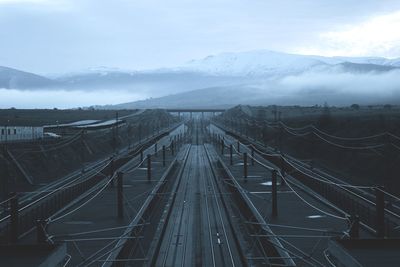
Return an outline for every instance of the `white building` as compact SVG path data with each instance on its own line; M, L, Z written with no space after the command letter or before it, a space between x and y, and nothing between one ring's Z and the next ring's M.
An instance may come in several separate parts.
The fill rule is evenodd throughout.
M42 139L43 137L43 127L20 126L19 126L0 126L0 142L4 142L24 140L31 140Z

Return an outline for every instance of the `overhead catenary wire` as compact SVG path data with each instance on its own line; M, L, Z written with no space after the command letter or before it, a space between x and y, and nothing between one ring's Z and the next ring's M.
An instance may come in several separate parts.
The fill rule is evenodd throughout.
M59 220L75 212L90 202L106 189L107 187L115 177L116 175L115 173L98 191L97 193L96 193L91 197L83 203L74 209L60 216L55 218L49 217L49 223L58 221Z
M376 187L374 186L360 185L353 185L349 184L337 183L327 179L321 179L314 176L301 170L298 166L301 166L301 168L306 168L304 167L299 164L296 166L294 165L295 163L290 162L287 158L280 154L271 154L263 153L259 150L253 145L250 145L255 151L261 154L261 153L268 156L274 156L281 157L283 160L297 171L303 174L312 179L317 180L321 182L334 185L340 187L356 188L365 189L372 189ZM251 158L256 162L270 171L275 169L271 167L264 164L254 157L251 156L251 155L247 155ZM322 177L321 175L317 174L318 176ZM317 173L312 173L315 174Z
M328 178L322 179L318 178L310 174L305 172L300 169L301 168L305 169L305 167L290 161L285 157L282 157L286 163L290 165L292 167L297 171L303 174L312 179L328 184L334 185L340 187L356 188L365 189L371 189L375 188L375 186L359 185L353 185L349 184L337 183L327 179ZM313 174L321 177L323 176L318 174L314 172L313 172ZM297 166L301 166L300 168Z
M324 180L313 177L314 178L322 182L329 183L339 186L342 186L358 188L372 188L374 187L368 186L355 186L344 184L343 185L329 181ZM316 207L307 201L303 198L288 184L288 187L300 198L306 203L312 207L322 212L324 212L324 211ZM329 214L329 216L342 219L347 219L342 217L325 212L327 215ZM287 163L291 164L294 168L298 169L289 162L288 162L286 158L283 157L283 158ZM287 181L279 171L279 174L285 182ZM304 174L308 176L310 175L298 170L300 171Z
M394 195L386 191L379 187L376 187L377 190L381 191L385 194L393 198L397 201L400 201L400 197Z
M130 227L132 227L128 225L124 225L124 226L113 227L105 228L98 229L89 231L79 232L67 234L63 234L51 236L54 238L61 238L77 236L84 235L93 234L103 232L111 231L115 230L124 229ZM144 225L146 224L142 224L140 225ZM138 226L140 226L139 224Z
M68 184L64 184L54 189L48 190L44 190L29 192L30 193L39 193L37 194L46 193L50 193L50 194L67 188L75 186L90 179L96 175L102 172L108 165L112 161L108 161L104 167L103 162L101 167L100 168L100 170L93 174L89 178L79 182L73 184L69 183ZM53 222L58 220L74 212L88 203L104 190L104 189L110 182L113 178L112 176L109 181L106 183L104 187L99 190L96 194L87 201L75 209L59 217L55 218L52 219L52 216L50 216L51 221ZM39 200L35 200L33 202L29 203L25 206L20 208L20 211L27 208L32 205L36 203ZM2 201L0 204L3 204L12 199L12 197L10 198ZM96 166L96 167L90 170L90 172L92 171L96 171L96 170L99 166ZM71 182L74 182L78 179L75 179ZM95 191L95 190L89 193L90 194ZM10 216L6 216L8 217L2 219L6 219ZM79 180L82 177L78 177ZM42 197L39 199L40 200L44 197Z
M363 140L374 139L386 136L389 136L394 138L400 141L400 137L393 134L394 133L387 132L387 131L367 136L357 137L343 137L330 134L324 131L323 131L314 125L312 124L307 125L302 127L296 128L291 127L281 121L278 123L289 129L295 131L301 131L309 128L318 132L324 135L334 139L346 141L358 141Z
M316 266L309 261L305 258L309 258L313 260L318 264L321 266L324 266L316 260L310 256L308 255L300 249L286 240L285 240L281 237L277 236L272 232L270 232L270 234L275 236L278 239L287 243L288 243L299 252L305 256L307 257L303 257L298 255L292 251L280 245L275 242L273 242L274 246L284 250L290 254L294 255L311 266ZM251 195L251 192L247 191L239 185L228 183L228 182L223 180L223 182L227 184L235 187L240 191L246 193L250 193ZM234 206L238 209L239 209L236 205L235 203ZM267 225L266 222L265 225Z
M317 178L319 180L322 182L326 182L330 183L334 185L346 187L361 188L366 188L371 189L376 187L372 186L355 186L346 184L334 183L336 182L322 180ZM291 188L293 192L297 193L295 189L294 191L293 188ZM345 218L337 216L339 218L344 220ZM306 175L310 175L311 174L305 173ZM322 176L318 174L318 176L322 177L324 176ZM346 213L342 211L345 215ZM336 216L337 215L331 214L332 215ZM292 167L296 167L296 168L298 167L294 166ZM300 166L304 168L306 167ZM396 200L398 199L394 196L396 199ZM307 204L311 204L309 203L307 202ZM312 177L315 178L317 177ZM315 206L314 208L316 208Z
M3 200L1 203L0 201L0 205L2 205L8 202L16 196L11 196L13 197L8 197L10 198Z
M328 140L322 137L318 134L314 132L314 135L321 139L322 140L334 146L345 149L362 150L376 149L377 148L383 147L387 144L381 144L365 146L359 146L361 147L353 146L347 146L338 144Z
M347 220L347 217L343 217L336 215L333 214L325 211L319 208L305 200L305 199L298 194L296 190L295 191L291 185L289 184L293 183L287 179L280 174L281 178L285 181L287 185L299 199L303 201L304 203L318 211L324 214L333 218L344 220Z
M54 222L76 211L84 206L98 196L111 182L114 178L115 178L116 174L115 172L114 174L100 190L94 195L82 204L76 208L70 211L63 215L51 220L50 222ZM136 169L140 167L140 166L145 160L144 158L137 166L125 173L125 174L129 174L136 170Z
M26 206L22 207L21 207L20 211L24 210L35 204L41 200L47 197L55 192L66 189L67 188L71 187L84 182L85 181L82 181L75 184L69 185L71 184L65 184L60 187L50 191L47 195L40 198L34 201L27 204ZM106 166L100 170L95 174L88 178L89 179L100 173L110 162L108 162ZM86 178L85 182L87 180Z
M347 218L345 217L341 217L324 211L316 207L307 201L303 198L288 184L288 187L303 201L311 207L327 215L338 219L347 220ZM258 197L257 194L254 194L251 192L242 188L243 187L238 188L237 185L225 181L223 182L229 185L235 187L242 192L254 195ZM287 181L287 179L283 177L283 176L280 172L279 174L286 183ZM271 169L273 169L272 167Z
M400 137L392 133L387 131L367 136L357 137L345 137L333 135L323 131L314 125L313 124L309 124L301 127L291 127L286 124L282 121L276 122L271 122L264 120L265 121L261 121L266 124L264 125L259 125L261 126L265 126L275 128L279 128L277 125L279 124L288 130L295 131L303 131L307 129L311 129L312 130L307 132L309 133L303 133L299 135L305 134L303 135L305 135L315 131L330 138L343 141L356 141L367 140L385 137L386 136L391 137L397 140L400 140ZM245 120L252 123L253 125L253 121L245 118Z
M41 143L40 146L45 147L42 149L46 150L47 149L46 146L49 147L56 147L64 144L67 143L73 139L81 135L82 132L81 131L79 132L74 134L69 137L64 139L64 137L61 141L53 143ZM25 147L24 149L26 149Z
M97 261L103 257L110 254L111 253L125 244L121 243L123 244L118 244L113 248L104 253L99 256L95 256L105 249L118 241L120 241L125 235L129 234L129 231L128 231L119 237L113 240L104 247L97 251L88 258L87 259L84 263L85 265L89 265ZM85 264L89 259L92 260L87 264ZM82 265L81 263L80 266Z
M267 156L271 156L280 157L281 155L282 154L274 153L267 153L260 151L257 147L252 144L249 146L252 147L257 153Z
M296 170L302 173L303 174L308 176L313 179L326 183L334 185L343 187L360 188L369 188L367 189L376 188L373 186L355 185L345 184L341 184L333 182L329 180L325 180L317 178L309 174L304 172L290 162L289 162L287 158L280 154L274 154L264 153L259 150L252 144L250 144L250 148L251 146L257 153L262 154L268 156L273 156L282 157L285 161L287 163L290 165ZM248 155L248 156L260 165L271 171L273 168L264 164L258 160L258 159L250 155ZM237 150L235 147L233 147L237 154L241 155ZM243 144L240 141L239 144Z
M69 183L62 185L61 186L54 189L46 190L25 191L20 191L17 193L26 193L24 194L35 193L39 194L42 193L52 193L58 191L75 186L84 182L99 174L103 176L107 176L101 173L111 162L112 161L106 161L108 162L104 165L96 166L96 167L84 173L85 176L89 176L85 179L83 181L79 181L71 184ZM70 182L74 182L82 178L82 175L79 175L79 177ZM90 173L94 171L96 173Z
M305 231L319 232L326 233L334 233L341 234L342 232L333 231L328 229L311 228L295 226L291 225L274 224L268 223L267 224L267 225L273 227L282 228L295 229Z
M41 153L48 152L60 149L61 148L65 147L73 143L79 139L80 137L81 136L77 136L67 142L62 144L58 146L55 146L50 148L38 150L29 150L25 151L21 154L16 157L17 158L21 158L23 155L33 153Z
M285 127L282 127L285 131L294 136L301 137L312 134L317 137L321 140L329 144L343 149L362 150L369 150L378 148L386 146L386 144L379 144L363 146L352 146L339 144L335 142L329 140L325 138L316 132L312 131L300 134L296 133L293 132Z
M306 257L303 257L299 256L293 252L274 242L274 246L275 245L280 248L286 251L290 254L294 255L299 258L299 259L303 261L311 266L315 266L315 265L306 259ZM239 191L239 192L242 191L242 192L245 191L239 184L238 186L235 184L231 184L224 180L223 181L223 182L231 185L232 186L236 187ZM297 251L298 251L304 255L305 255L309 258L313 260L319 264L317 260L313 259L311 256L307 255L298 248L296 246ZM237 208L239 208L235 205L237 204L233 205ZM279 264L276 266L280 266ZM291 246L295 247L294 245ZM277 238L279 238L278 236ZM276 265L275 263L274 265Z
M305 175L306 175L312 179L313 179L329 184L335 185L341 187L355 188L364 189L370 189L375 188L374 186L360 185L355 185L339 183L336 183L330 180L326 179L320 179L310 174L303 171L298 167L292 164L295 164L291 162L287 159L287 158L280 154L273 154L265 153L256 148L252 143L250 146L251 147L257 152L264 155L269 156L273 156L282 157L285 161L287 163L291 166L296 170ZM238 155L242 155L237 150L235 146L233 146L234 149ZM254 159L258 163L263 166L266 167L262 164L258 161L258 160ZM239 141L238 140L239 144L243 144ZM250 159L251 158L253 156L249 155ZM302 168L306 168L304 167L302 166ZM321 175L318 176L322 177Z

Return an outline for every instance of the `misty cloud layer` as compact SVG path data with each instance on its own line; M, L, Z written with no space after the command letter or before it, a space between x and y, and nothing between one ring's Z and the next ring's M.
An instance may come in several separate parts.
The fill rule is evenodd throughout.
M257 104L306 105L322 104L326 102L331 105L350 105L354 103L363 104L400 104L400 71L391 71L386 73L365 73L361 74L343 73L308 72L298 75L292 75L277 79L256 80L252 82L248 80L227 86L207 87L211 89L193 88L189 87L191 81L187 81L189 89L185 89L185 85L180 80L181 92L175 92L167 90L162 91L159 84L136 85L131 85L125 89L117 89L111 86L105 89L89 90L60 90L56 89L48 90L30 90L0 89L0 108L8 108L12 107L21 108L67 108L86 107L94 105L105 105L125 103L143 100L135 105L139 107L157 107L193 105L203 106L218 105L227 106L241 104ZM152 91L162 98L154 98L150 100L144 100L152 96ZM134 108L135 104L124 106Z
M288 96L298 96L299 99L303 98L309 101L316 100L329 102L330 104L341 105L346 105L357 102L364 104L380 104L385 102L389 102L393 104L399 104L400 96L400 71L392 71L385 73L367 73L363 74L345 73L327 73L309 72L294 76L288 76L278 81L277 86L282 94ZM304 98L305 94L308 97Z
M115 104L142 99L146 97L138 94L134 92L106 90L91 91L75 90L71 91L61 90L38 90L30 91L24 90L24 91L12 89L0 89L0 108L9 108L13 107L18 108L67 108L88 107L94 104L104 105L109 104Z

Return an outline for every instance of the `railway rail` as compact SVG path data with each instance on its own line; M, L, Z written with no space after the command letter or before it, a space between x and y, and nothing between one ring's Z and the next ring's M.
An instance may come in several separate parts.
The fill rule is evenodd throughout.
M313 168L307 164L287 155L280 154L258 142L241 135L219 124L215 123L213 124L220 129L230 137L226 139L229 143L225 144L227 148L231 148L227 145L233 144L235 152L241 156L243 152L246 152L257 160L264 160L266 165L272 165L279 169L281 175L295 177L294 181L306 186L318 194L317 199L322 197L330 202L339 211L344 215L348 217L358 215L362 225L371 232L379 236L383 236L400 237L400 214L398 204L398 198L394 199L394 203L382 202L382 208L384 211L384 223L379 223L377 215L379 207L377 207L377 193L387 194L379 187L361 186L354 186L332 175L328 174L324 171ZM388 195L388 199L395 197ZM372 189L375 194L370 194Z
M61 179L37 191L24 195L19 203L17 193L9 199L10 207L3 212L3 216L0 220L0 234L3 242L14 242L32 231L37 224L37 219L46 219L81 196L88 192L107 177L112 178L116 170L128 163L133 163L134 160L141 162L138 158L143 156L143 151L152 150L155 142L180 125L174 125L172 128L153 137L155 138L148 139L133 150L128 150L124 153L110 159L103 160L94 164L91 169L83 173L79 173L68 176L66 179Z

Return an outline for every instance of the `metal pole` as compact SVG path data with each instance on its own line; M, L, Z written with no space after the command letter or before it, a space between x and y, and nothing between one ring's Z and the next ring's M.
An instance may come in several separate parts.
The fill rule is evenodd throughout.
M162 147L162 151L163 165L165 168L166 164L166 149L164 144Z
M385 232L384 234L385 227L384 208L384 197L383 188L384 187L380 186L376 188L375 187L375 192L376 200L375 198L376 208L376 234L378 238L384 238Z
M149 153L147 156L147 178L149 183L151 180L152 175L151 172L151 156Z
M244 177L246 183L247 181L248 174L247 165L247 154L245 151L243 154L243 159L244 173Z
M122 172L118 172L117 175L117 206L118 218L121 219L124 217L123 204L123 174Z
M143 147L140 151L140 162L144 161L143 160Z
M240 152L240 142L238 139L237 144L237 148L239 154Z
M172 139L171 144L171 154L174 155L174 142Z
M221 139L221 155L224 155L224 141L225 140Z
M277 172L278 171L274 170L272 172L272 207L272 216L276 216L278 215L277 200Z
M157 142L155 142L154 151L155 157L157 157L157 154L158 146Z
M14 192L13 194L12 192L12 197L10 200L10 218L11 222L10 229L10 241L13 242L17 242L18 238L18 227L19 223L18 198L17 194Z

